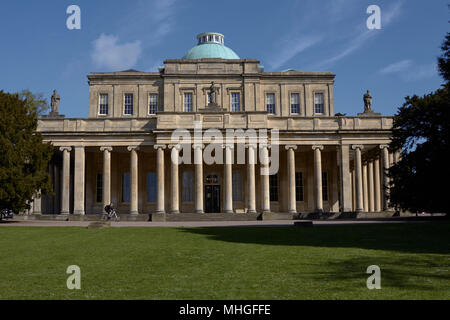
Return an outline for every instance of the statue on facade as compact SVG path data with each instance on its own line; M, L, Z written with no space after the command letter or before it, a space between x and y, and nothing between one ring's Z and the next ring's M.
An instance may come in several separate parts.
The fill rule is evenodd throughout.
M58 111L60 103L60 95L54 89L53 94L51 97L51 113L54 114L58 114Z
M367 93L363 95L364 105L364 111L365 113L370 112L372 112L371 106L372 104L372 97L369 90L367 90Z
M217 103L217 90L214 86L214 82L213 80L209 89L210 89L210 102L208 102L212 105L216 105Z

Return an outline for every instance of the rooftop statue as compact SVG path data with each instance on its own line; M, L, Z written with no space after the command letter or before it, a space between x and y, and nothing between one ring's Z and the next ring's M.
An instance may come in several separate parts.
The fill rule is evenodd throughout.
M53 94L51 97L51 113L54 114L58 114L58 111L60 103L60 95L54 89Z
M371 106L372 104L372 97L369 90L367 90L367 93L363 95L364 105L364 112L372 112Z

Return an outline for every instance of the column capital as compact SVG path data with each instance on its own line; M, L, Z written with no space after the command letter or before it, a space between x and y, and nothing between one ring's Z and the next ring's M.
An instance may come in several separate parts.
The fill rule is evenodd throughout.
M234 144L223 144L222 147L224 149L228 149L226 148L233 149L234 149Z
M106 151L111 152L113 148L109 146L102 146L104 147L100 147L100 151Z
M388 148L390 147L386 144L381 144L383 145L379 145L379 148L382 150L386 148Z
M129 151L134 151L132 150L137 151L141 148L138 146L128 146L127 149Z
M257 143L251 144L253 143L248 143L250 144L246 144L245 147L245 148L249 149L252 148L250 149L256 150L258 148Z
M324 148L324 146L322 145L313 145L312 148L312 150L314 150L318 149L322 151Z
M63 152L66 151L71 152L72 151L72 147L63 146L65 147L60 147L59 150Z
M155 150L162 149L162 150L166 149L166 145L164 144L157 144L153 146L155 147L154 148Z
M176 144L170 144L172 145L168 145L169 150L170 149L174 149L178 150L178 151L182 149L182 146L179 144L174 145Z
M194 143L192 146L193 149L198 149L196 148L203 149L205 148L205 145L203 144Z
M358 149L363 150L364 149L364 145L353 145L350 147L354 150Z
M287 150L294 149L292 150L297 150L297 145L286 145L285 148Z

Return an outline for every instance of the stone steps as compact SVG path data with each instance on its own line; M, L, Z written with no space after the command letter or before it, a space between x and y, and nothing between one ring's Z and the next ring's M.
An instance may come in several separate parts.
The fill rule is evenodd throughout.
M241 213L243 214L219 213L202 214L194 213L181 213L177 214L165 214L165 221L255 221L259 219L260 214L257 213L253 214Z

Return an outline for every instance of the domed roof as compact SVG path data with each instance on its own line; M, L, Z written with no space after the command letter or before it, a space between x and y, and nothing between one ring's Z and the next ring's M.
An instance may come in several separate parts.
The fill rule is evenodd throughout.
M224 45L224 36L219 33L214 33L204 33L197 35L198 44L190 50L184 55L182 59L194 59L211 58L234 59L240 59L238 55L231 49Z

